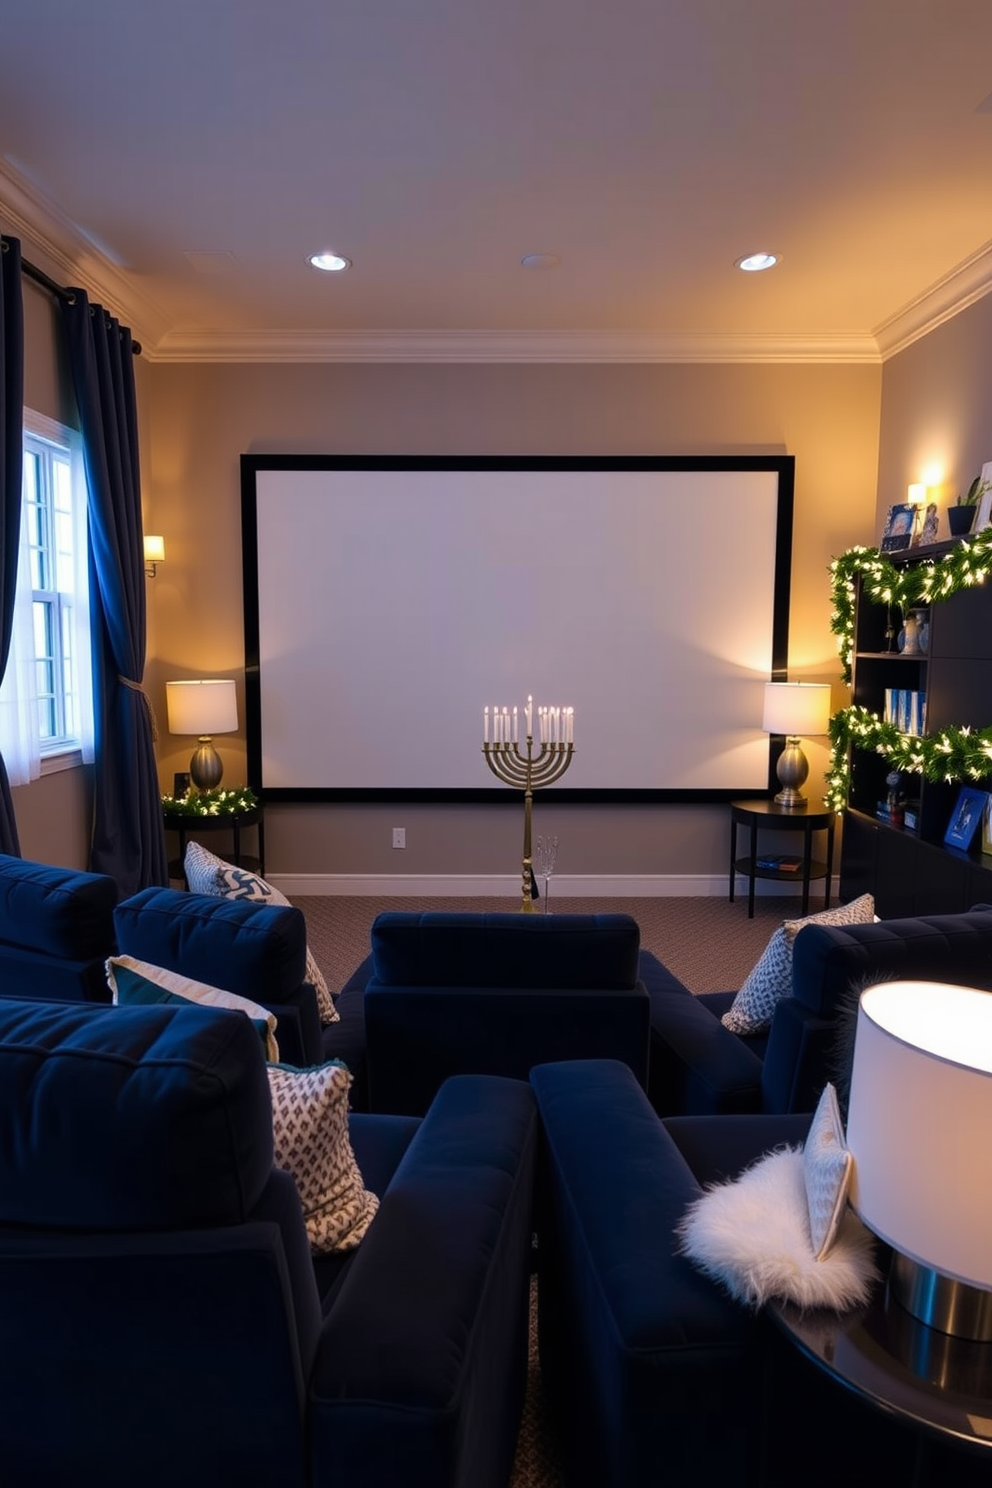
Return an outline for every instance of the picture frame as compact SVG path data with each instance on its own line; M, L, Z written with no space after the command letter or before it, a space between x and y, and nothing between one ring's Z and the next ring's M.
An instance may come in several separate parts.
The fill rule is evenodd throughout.
M981 475L983 482L989 482L990 488L986 490L980 499L972 529L973 534L987 527L992 524L992 461L984 463L981 470Z
M943 840L945 845L956 847L966 851L970 848L978 827L984 821L990 797L988 792L978 790L964 785L960 791L949 821Z
M889 507L880 545L881 551L886 552L905 551L913 545L917 522L918 507L911 503L898 503Z
M919 509L923 519L917 523L912 540L912 546L928 546L938 542L939 518L939 510L936 502L930 502Z

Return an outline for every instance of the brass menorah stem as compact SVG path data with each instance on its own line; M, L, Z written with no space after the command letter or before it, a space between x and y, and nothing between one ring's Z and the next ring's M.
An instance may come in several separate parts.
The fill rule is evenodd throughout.
M527 732L524 750L515 742L483 743L483 753L490 770L504 783L524 790L524 830L522 872L522 912L533 913L532 884L532 809L534 789L554 783L566 772L574 751L573 743L542 743L539 754L533 755L533 736Z

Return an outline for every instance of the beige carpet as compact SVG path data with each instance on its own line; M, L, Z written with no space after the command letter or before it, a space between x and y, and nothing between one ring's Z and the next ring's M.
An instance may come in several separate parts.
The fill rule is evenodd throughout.
M761 954L771 934L786 915L799 916L799 898L763 898L756 900L755 918L748 920L746 898L731 904L722 898L554 899L554 886L548 905L559 913L630 913L639 923L642 947L655 953L693 992L736 989ZM292 899L305 913L311 950L332 988L340 987L369 950L369 931L376 914L387 909L493 911L517 909L517 903L502 899L447 899L327 897L302 897ZM563 1488L560 1463L544 1400L537 1352L536 1295L532 1285L530 1345L527 1392L510 1488ZM819 899L810 902L811 912L823 906Z

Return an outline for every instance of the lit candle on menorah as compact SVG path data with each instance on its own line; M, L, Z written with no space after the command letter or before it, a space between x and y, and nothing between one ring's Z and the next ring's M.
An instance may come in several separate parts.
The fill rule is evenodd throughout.
M524 790L524 827L521 911L533 913L531 835L533 791L559 780L567 769L574 751L574 709L570 707L535 707L529 694L523 711L524 743L522 748L519 739L519 716L517 708L484 707L483 753L489 767L501 782ZM533 731L535 712L537 717L539 752L535 755Z

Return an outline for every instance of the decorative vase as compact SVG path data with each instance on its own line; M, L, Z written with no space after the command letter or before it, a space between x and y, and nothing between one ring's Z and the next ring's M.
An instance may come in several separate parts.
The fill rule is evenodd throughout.
M898 638L899 651L904 655L914 655L920 652L919 638L918 611L910 610L905 617L904 624Z
M923 607L911 612L915 615L917 628L917 647L920 652L927 652L929 640L929 611Z
M952 536L960 536L967 535L970 531L975 517L976 507L968 505L954 505L947 508L947 515L950 532Z

